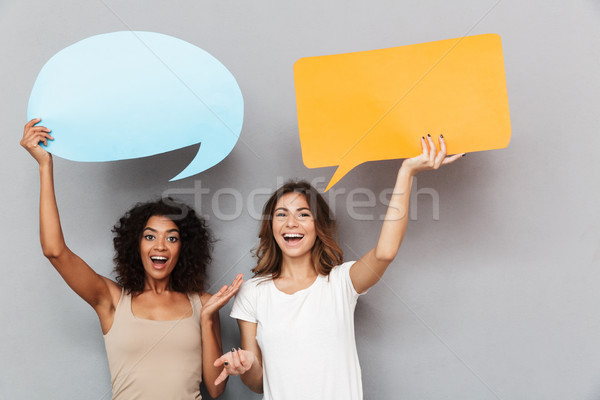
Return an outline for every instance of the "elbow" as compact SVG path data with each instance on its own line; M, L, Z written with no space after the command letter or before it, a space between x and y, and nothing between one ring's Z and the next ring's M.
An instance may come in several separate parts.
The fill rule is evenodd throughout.
M375 254L375 258L378 262L390 264L395 258L397 254L397 249L396 251L392 251L388 250L387 251L383 251L376 249Z
M57 251L53 249L43 249L43 255L48 259L51 261L60 257L60 253Z
M226 381L221 384L217 386L214 386L210 388L207 385L207 390L210 397L214 399L218 398L219 397L224 393L226 384Z
M46 246L42 245L42 251L44 256L51 261L59 258L65 254L65 248L63 247L51 246Z
M250 388L253 392L259 394L263 394L264 391L263 390L262 386L258 387Z
M248 387L254 392L258 394L263 394L264 392L263 387L262 378L260 379L262 380L254 385Z
M263 390L262 377L260 382L255 382L249 381L244 379L245 375L241 375L242 381L252 392L259 394L263 394Z

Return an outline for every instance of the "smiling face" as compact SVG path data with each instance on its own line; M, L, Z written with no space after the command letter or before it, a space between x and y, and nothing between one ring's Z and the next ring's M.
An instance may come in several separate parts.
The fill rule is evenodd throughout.
M307 200L303 194L292 192L282 196L276 203L272 221L272 228L274 237L284 257L296 258L310 256L311 251L316 240L315 222Z
M176 224L171 220L162 216L153 216L148 219L145 225L140 242L140 255L147 279L162 280L168 279L170 275L177 263L181 247L179 230Z

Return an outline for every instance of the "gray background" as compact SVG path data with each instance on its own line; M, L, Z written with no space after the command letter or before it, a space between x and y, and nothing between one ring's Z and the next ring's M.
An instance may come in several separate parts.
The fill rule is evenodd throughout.
M237 272L248 272L254 263L249 250L256 245L258 222L251 216L284 177L307 177L323 189L335 168L309 170L303 166L298 138L292 65L300 57L384 48L482 33L498 33L502 36L512 124L512 142L507 149L471 154L443 170L420 174L416 185L422 192L400 253L380 283L359 301L355 319L366 399L600 399L600 282L599 142L600 6L599 1L363 1L183 1L2 0L0 4L2 152L1 163L3 218L2 234L0 399L109 399L110 380L100 327L93 310L70 291L42 255L37 236L38 176L35 162L17 145L26 119L27 100L38 71L53 54L76 41L96 34L129 29L155 31L178 37L209 51L233 72L244 94L246 111L241 140L224 162L201 174L178 182L167 182L195 156L196 146L144 159L104 163L79 163L55 159L56 189L65 234L70 247L102 274L110 274L112 253L110 229L120 214L135 202L179 190L183 200L199 204L219 239L211 272L211 290L231 281ZM376 243L383 203L352 210L346 206L352 189L367 188L377 196L393 184L400 160L367 163L351 171L334 189L339 190L334 205L340 225L340 241L347 259L356 259ZM222 311L224 347L239 343L236 324L228 316L229 306ZM232 378L223 399L255 399L237 378ZM242 210L236 218L234 197L216 193L221 188L235 188L244 200ZM439 203L425 192L433 189L439 194ZM254 189L262 189L252 202L247 200ZM211 190L200 197L197 185ZM440 219L433 218L438 203ZM359 221L356 213L372 220Z

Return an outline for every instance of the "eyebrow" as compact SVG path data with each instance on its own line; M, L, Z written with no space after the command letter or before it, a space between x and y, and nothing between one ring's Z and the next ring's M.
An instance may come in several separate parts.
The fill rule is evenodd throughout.
M153 232L157 232L158 231L150 227L146 227L145 229L144 227L144 231L149 230ZM175 232L179 233L179 230L174 228L174 229L167 230L166 232L170 233L171 232Z
M310 208L306 207L304 207L296 209L296 211L310 211ZM280 207L274 210L275 212L281 210L286 211L290 211L286 208L284 207Z

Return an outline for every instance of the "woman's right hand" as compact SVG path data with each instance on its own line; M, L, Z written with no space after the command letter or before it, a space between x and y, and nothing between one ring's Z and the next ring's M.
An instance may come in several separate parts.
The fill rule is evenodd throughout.
M217 385L226 380L229 375L233 375L236 376L241 375L248 371L257 360L255 354L251 351L233 348L232 350L226 353L215 361L214 366L217 367L223 366L224 368L220 375L216 378L215 385Z
M32 156L40 164L51 161L53 156L38 144L42 141L46 146L48 140L55 140L50 134L51 130L43 126L36 126L41 120L40 118L36 118L29 121L25 126L23 136L20 143Z

